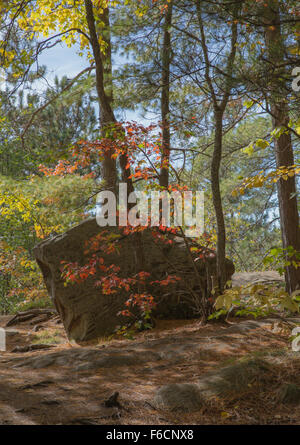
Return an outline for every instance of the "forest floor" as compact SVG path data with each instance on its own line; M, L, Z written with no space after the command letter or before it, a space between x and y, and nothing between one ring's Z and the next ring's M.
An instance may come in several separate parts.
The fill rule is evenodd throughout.
M0 353L0 424L44 425L49 424L103 424L116 425L141 424L156 425L171 424L300 424L300 405L282 403L278 398L278 390L285 383L300 384L300 353L292 352L290 340L291 322L300 323L300 319L290 318L284 321L275 317L259 320L231 319L226 322L213 322L201 327L199 320L185 320L159 321L153 330L139 333L132 339L102 339L95 345L84 346L69 344L62 326L55 318L40 324L38 330L28 321L7 329L7 351ZM242 392L230 394L226 397L212 397L195 412L172 411L157 407L153 401L160 386L175 383L197 383L201 377L246 358L262 359L271 365L262 380L250 382ZM20 347L40 343L48 345L49 349L25 352L20 352ZM118 403L111 407L104 403L116 390L119 394ZM1 316L0 326L4 327L12 316ZM245 280L245 274L236 279Z

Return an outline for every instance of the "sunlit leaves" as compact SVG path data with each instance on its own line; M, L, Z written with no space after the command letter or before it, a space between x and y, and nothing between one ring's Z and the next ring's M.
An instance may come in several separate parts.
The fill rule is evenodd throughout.
M294 176L300 174L300 164L295 164L288 167L283 166L271 172L266 174L262 171L257 175L244 179L242 185L237 188L232 192L232 196L238 196L238 194L244 194L247 189L259 188L265 185L269 185L277 182L281 179L285 181Z
M300 311L299 296L295 293L290 296L283 290L281 286L259 284L237 287L227 290L215 300L215 306L216 311L210 318L217 318L223 314L227 314L230 310L235 309L235 316L247 316L251 315L255 317L268 315L277 311L284 310L294 313L299 313Z
M267 148L270 145L268 141L261 139L257 139L255 143L258 148L263 149Z
M242 149L242 153L243 152L251 157L254 153L255 145L258 149L262 149L263 150L270 146L270 144L267 140L261 139L257 139L255 142L250 144L246 147Z
M252 142L251 144L250 144L242 150L243 152L249 156L252 156L254 152L254 146Z
M85 194L92 193L93 187L93 182L89 180L84 181L78 176L71 176L64 179L58 177L54 178L42 178L34 177L30 180L18 181L12 181L4 177L0 177L0 216L12 224L18 221L22 221L28 224L31 231L35 233L36 237L41 239L46 237L54 231L57 232L64 230L70 225L81 220L80 214L71 211L76 208L86 200L81 197Z
M38 0L35 2L29 2L23 10L18 19L18 24L22 30L31 32L33 36L46 38L51 38L56 35L69 47L79 43L81 55L85 50L90 58L92 57L89 51L88 29L85 12L84 0L79 0L75 2L72 0ZM94 13L96 22L99 27L103 26L102 15L104 9L107 5L114 6L115 2L109 2L105 0L94 0ZM105 51L105 41L99 36L100 47Z

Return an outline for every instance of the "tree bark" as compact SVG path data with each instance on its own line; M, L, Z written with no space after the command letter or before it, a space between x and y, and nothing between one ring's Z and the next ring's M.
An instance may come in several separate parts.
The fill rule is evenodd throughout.
M278 0L269 1L265 16L267 25L265 33L265 41L268 53L269 61L274 69L273 78L270 83L269 101L272 117L273 129L288 125L289 119L289 109L285 91L278 83L277 79L280 79L284 73L284 63L285 43L282 35L280 21L280 13ZM280 179L277 184L277 188L279 207L282 242L283 249L287 249L290 245L296 252L300 252L300 241L299 218L297 203L297 194L295 177L288 177L288 180ZM294 165L294 159L292 141L290 132L287 134L282 134L274 143L276 163L276 168L287 167ZM285 268L286 290L290 293L300 287L300 268L297 269L291 264ZM286 257L287 262L291 260L287 255Z
M102 35L103 39L106 43L105 54L101 53L102 58L104 67L104 79L105 91L110 104L113 109L113 91L112 68L112 51L111 38L110 21L109 8L105 8L101 17L104 25L101 33L101 28L99 31Z
M220 181L219 174L221 165L223 140L223 111L219 109L214 111L215 119L215 127L214 148L211 163L211 185L213 201L217 224L217 265L218 283L219 291L223 292L225 284L226 271L225 267L226 249L226 233L224 216L220 186Z
M105 56L101 52L96 26L92 1L90 0L85 0L86 17L88 25L90 37L90 41L96 65L96 87L99 100L100 114L100 121L102 137L111 137L110 130L116 131L116 120L113 109L113 89L112 76L111 47L109 13L108 8L104 10L101 17L104 25L103 37L107 45ZM116 161L112 156L114 153L113 149L109 149L104 155L102 166L102 176L106 183L106 187L117 194L117 170ZM122 180L127 183L127 191L128 195L134 190L130 169L126 168L128 161L128 154L125 152L120 154L119 159L122 175ZM119 131L123 134L124 130L119 127Z
M90 0L85 0L85 4L86 18L89 30L90 40L96 67L96 87L99 101L100 113L100 122L102 137L107 137L111 128L116 121L111 105L109 96L106 94L105 90L104 75L105 71L98 37L96 27L92 1ZM102 166L102 175L108 189L112 191L116 192L117 175L116 160L111 156L114 154L112 149L105 151Z
M216 250L217 262L217 293L222 293L226 283L226 272L225 268L226 256L226 232L224 215L222 201L222 197L220 189L220 171L223 147L223 123L224 115L232 90L234 63L236 55L236 46L238 34L238 29L237 20L233 21L231 27L231 47L225 70L225 83L224 92L221 100L218 100L211 75L211 67L203 22L202 18L201 1L198 0L196 5L201 37L201 43L205 66L205 79L211 94L214 112L215 126L214 148L211 163L211 187L216 218L217 226L217 246ZM236 4L233 7L233 16L237 17L240 5Z
M161 103L162 134L162 153L160 177L160 186L167 188L169 184L169 170L170 148L170 124L169 120L170 106L170 73L171 51L171 42L170 29L172 22L172 14L173 2L168 3L168 7L165 13L164 30L162 53L162 80Z

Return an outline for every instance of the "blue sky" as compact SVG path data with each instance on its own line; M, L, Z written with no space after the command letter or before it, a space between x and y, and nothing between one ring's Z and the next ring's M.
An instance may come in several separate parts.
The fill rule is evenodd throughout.
M78 56L76 53L76 47L67 48L65 44L59 43L54 47L45 51L39 58L40 65L46 65L49 71L47 77L51 82L56 75L60 78L65 75L71 78L88 66L87 60L83 57Z
M39 65L47 65L48 71L46 77L51 86L55 77L55 76L62 77L65 75L69 78L73 78L81 71L87 67L89 63L85 57L80 57L77 53L78 47L74 46L69 49L64 43L60 43L52 48L45 51L39 58ZM146 125L149 125L154 115L148 114L147 119L143 119L138 112L126 110L122 111L122 120L132 120L137 121ZM46 80L42 80L39 84L38 89L42 90L48 87ZM117 58L117 64L119 61Z

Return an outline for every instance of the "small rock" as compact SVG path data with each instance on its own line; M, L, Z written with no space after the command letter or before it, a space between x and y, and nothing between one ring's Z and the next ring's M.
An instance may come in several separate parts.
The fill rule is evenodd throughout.
M112 407L116 407L121 408L121 406L119 402L118 403L119 392L115 392L108 399L104 401L104 406L108 408Z
M202 397L199 389L197 385L193 384L185 383L180 384L170 384L162 386L157 392L152 403L155 408L164 409L172 411L178 411L189 412L198 411L203 405L204 401Z
M59 401L55 400L45 400L41 402L43 404L49 406L59 405L60 403Z

